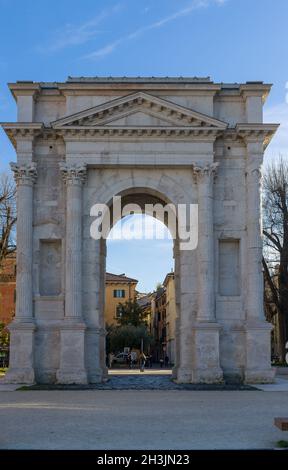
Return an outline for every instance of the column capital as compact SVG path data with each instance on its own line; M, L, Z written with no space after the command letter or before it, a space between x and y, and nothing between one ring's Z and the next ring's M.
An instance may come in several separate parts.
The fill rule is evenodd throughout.
M69 164L65 162L60 162L59 165L61 175L63 180L65 184L70 185L80 185L84 183L86 179L87 173L87 165L85 164Z
M10 164L11 169L14 173L14 178L16 182L17 186L20 185L29 185L31 186L36 181L37 175L37 166L36 162L32 162L25 164L20 164L22 165L12 162Z
M196 165L192 165L192 169L193 175L197 183L198 182L209 182L214 179L215 176L220 162L216 162L211 164L207 164L206 166L202 167Z
M258 180L261 180L262 178L262 165L247 165L246 170L246 176L250 176Z

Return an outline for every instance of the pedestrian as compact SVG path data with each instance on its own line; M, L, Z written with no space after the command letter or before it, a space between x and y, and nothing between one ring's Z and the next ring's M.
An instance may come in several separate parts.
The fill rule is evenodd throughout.
M164 362L163 358L160 358L160 362L159 360L160 363L160 367L162 370Z
M169 358L167 354L165 356L165 366L168 367L169 363Z
M110 352L108 356L109 368L111 369L113 364L114 358L114 354Z
M140 371L140 372L144 372L145 363L146 361L146 357L144 353L142 352L141 352L139 357Z
M129 351L127 358L127 363L130 369L132 368L132 361L131 354Z

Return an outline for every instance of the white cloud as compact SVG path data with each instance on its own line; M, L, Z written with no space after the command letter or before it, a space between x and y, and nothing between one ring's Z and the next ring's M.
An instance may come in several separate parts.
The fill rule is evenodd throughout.
M109 9L108 8L103 10L96 16L88 21L82 23L77 25L73 24L68 24L64 25L61 29L55 32L48 45L40 48L43 50L54 51L64 49L71 46L75 46L84 44L94 38L103 31L98 28L101 22L108 18L122 9L123 5L121 2Z
M280 126L267 149L265 153L265 163L271 162L271 160L277 158L281 155L284 157L288 158L288 103L284 102L265 108L264 109L264 122L269 123L280 123Z
M127 35L123 36L101 48L93 52L88 54L83 57L84 59L93 60L107 55L113 52L117 47L123 43L131 40L144 34L149 31L160 28L182 17L188 16L194 11L200 9L206 8L213 5L221 6L225 4L228 0L193 0L191 4L185 8L179 10L172 14L162 18L157 21L138 29Z

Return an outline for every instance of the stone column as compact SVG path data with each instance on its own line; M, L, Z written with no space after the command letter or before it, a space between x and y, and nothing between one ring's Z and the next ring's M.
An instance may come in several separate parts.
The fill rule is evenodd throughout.
M197 255L198 255L198 305L197 318L193 327L195 351L194 352L194 368L191 381L196 382L214 383L223 381L223 373L220 366L219 355L219 332L220 328L216 320L215 313L215 291L214 268L214 233L213 210L213 191L214 179L218 163L213 163L204 167L193 167L193 172L197 183L198 199L198 209L199 229Z
M61 340L60 367L57 373L57 379L59 383L87 383L87 374L85 368L84 343L85 345L85 326L82 316L82 186L86 176L86 165L70 165L60 162L60 171L67 190L66 195L66 253L65 276L65 316L63 324L61 328Z
M17 265L16 292L16 312L14 321L10 324L9 329L11 333L10 348L10 365L9 370L5 377L6 382L27 383L34 383L34 335L35 327L33 315L33 297L32 274L33 232L33 185L37 177L36 164L34 161L29 163L19 165L11 162L11 169L13 170L17 188L17 257L16 261Z
M246 361L245 378L246 382L273 382L274 372L271 366L271 342L270 335L272 327L269 323L265 321L263 287L262 256L262 203L261 199L262 185L263 143L255 141L247 141L247 147L246 170L246 216L247 246L246 269L245 273L247 285L246 308Z

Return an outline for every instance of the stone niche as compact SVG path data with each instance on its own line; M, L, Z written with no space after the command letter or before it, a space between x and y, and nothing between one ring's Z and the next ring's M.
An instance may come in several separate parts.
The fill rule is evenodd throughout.
M62 244L61 240L40 240L40 258L39 281L39 290L40 296L55 296L60 295L62 290L61 279L61 271L62 255L61 257Z
M239 296L240 294L240 241L236 239L237 240L219 240L219 292L220 296Z

